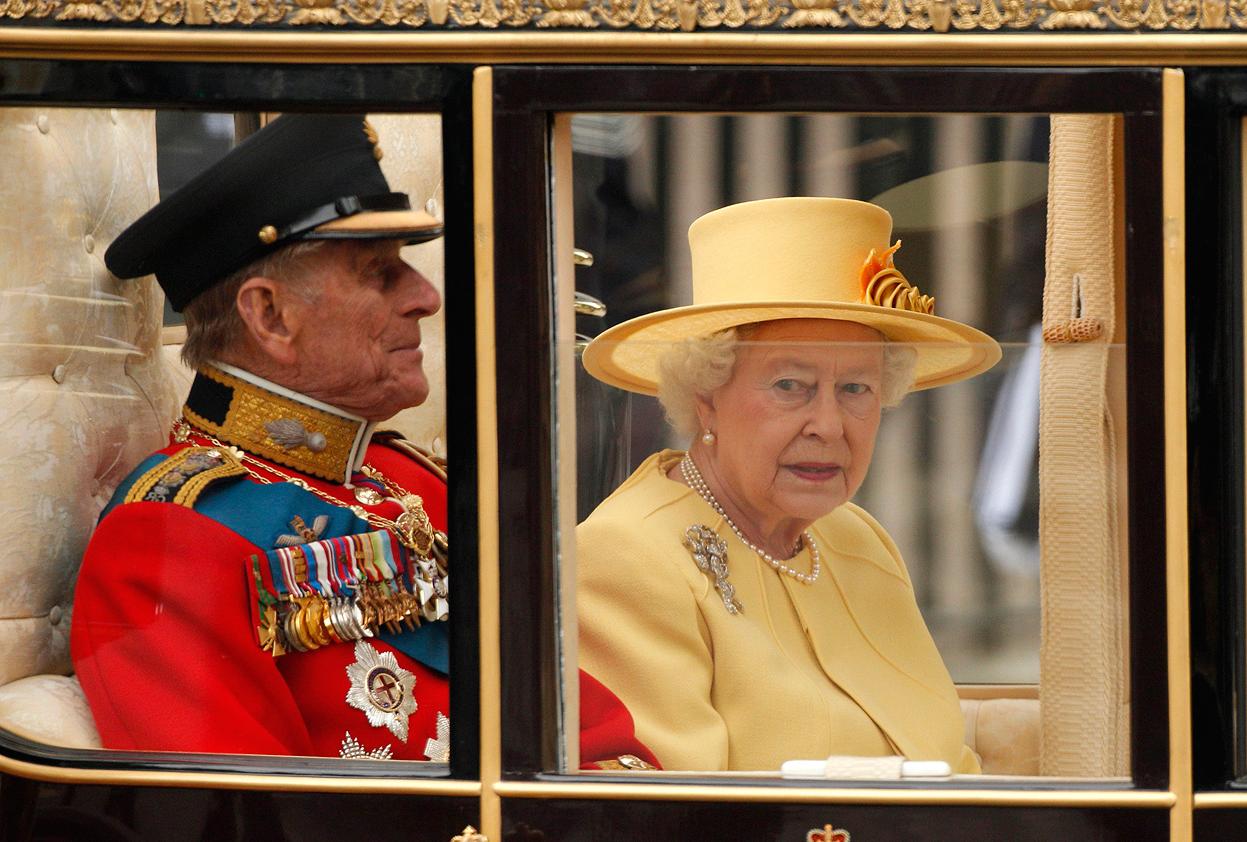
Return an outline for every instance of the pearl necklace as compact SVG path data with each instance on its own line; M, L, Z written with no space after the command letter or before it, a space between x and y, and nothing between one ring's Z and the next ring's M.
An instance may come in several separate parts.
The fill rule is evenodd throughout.
M681 473L686 483L723 518L736 536L744 545L777 571L807 585L812 584L818 579L821 571L821 556L810 529L803 530L802 537L803 544L809 547L812 562L810 574L802 573L769 554L748 540L728 515L709 489L691 456L686 454L680 464ZM798 545L797 552L801 551Z

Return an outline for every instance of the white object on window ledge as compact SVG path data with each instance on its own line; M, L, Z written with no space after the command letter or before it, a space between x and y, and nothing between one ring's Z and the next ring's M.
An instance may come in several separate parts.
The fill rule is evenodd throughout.
M781 767L781 775L790 778L821 778L895 780L905 778L948 778L952 773L950 765L943 761L908 761L899 756L883 757L832 756L824 760L792 760L784 762Z

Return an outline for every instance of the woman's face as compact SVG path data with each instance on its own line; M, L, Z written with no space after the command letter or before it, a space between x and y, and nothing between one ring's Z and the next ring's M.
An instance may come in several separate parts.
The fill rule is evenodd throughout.
M881 333L854 322L809 319L765 322L739 346L731 380L697 406L702 424L716 435L716 443L707 449L715 474L732 502L761 533L780 523L797 521L807 525L851 498L864 480L872 457L881 411L880 398L884 349Z

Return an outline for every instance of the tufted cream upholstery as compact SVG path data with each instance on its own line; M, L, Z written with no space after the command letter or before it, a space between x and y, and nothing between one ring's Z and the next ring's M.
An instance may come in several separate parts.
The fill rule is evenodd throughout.
M89 707L77 679L72 676L54 675L37 675L20 679L0 688L0 721L6 729L42 743L79 748L100 748L101 744Z
M150 205L156 196L153 113L82 109L0 109L0 205L5 211L0 233L0 508L5 514L0 529L0 686L0 720L39 736L35 711L54 734L89 745L94 736L62 724L80 714L70 682L50 676L13 685L14 680L41 674L63 676L69 672L68 635L74 575L97 515L116 485L146 453L162 444L177 401L156 349L163 298L150 281L124 284L111 277L102 261L104 251L121 228Z

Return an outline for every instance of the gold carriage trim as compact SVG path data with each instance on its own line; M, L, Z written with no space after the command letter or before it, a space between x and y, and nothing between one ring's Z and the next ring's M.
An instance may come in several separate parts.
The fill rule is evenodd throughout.
M922 294L918 288L909 283L902 273L894 265L893 256L902 244L898 239L895 244L881 254L872 249L861 269L862 301L869 304L930 315L934 315L935 302L932 296Z
M141 23L157 27L226 27L367 26L379 29L450 31L553 28L645 31L663 33L678 30L793 30L977 32L1056 31L1218 31L1247 29L1247 10L1241 0L925 0L685 0L529 0L388 0L376 3L354 0L157 0L0 0L0 18L35 20Z

